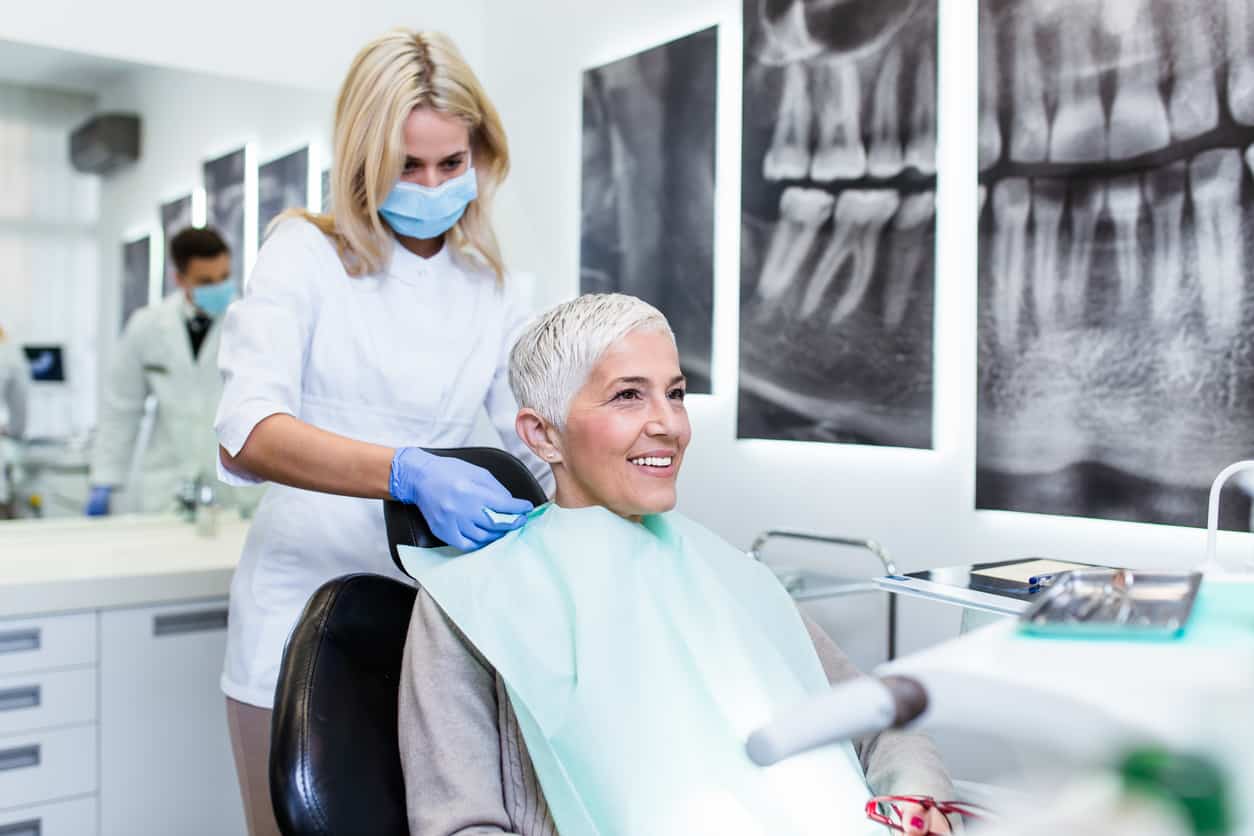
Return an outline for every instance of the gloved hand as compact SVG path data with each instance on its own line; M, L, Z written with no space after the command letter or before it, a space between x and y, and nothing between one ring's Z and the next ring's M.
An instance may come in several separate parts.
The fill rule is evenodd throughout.
M392 459L390 490L393 498L419 507L435 535L452 547L465 551L477 549L524 525L533 506L531 502L513 497L487 470L459 459L434 455L416 447L399 448ZM488 511L503 515L518 515L516 519L506 522L494 522Z
M108 514L112 487L107 485L96 485L91 487L84 513L88 516L102 516Z

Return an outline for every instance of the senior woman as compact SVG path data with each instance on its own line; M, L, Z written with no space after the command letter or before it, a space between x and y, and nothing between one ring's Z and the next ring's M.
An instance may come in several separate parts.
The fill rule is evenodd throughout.
M863 834L883 831L865 818L864 806L873 793L952 797L952 788L931 742L918 735L886 732L858 743L828 746L765 769L754 766L743 751L750 730L828 684L860 675L842 652L814 623L803 618L771 573L705 529L674 512L677 478L691 434L675 342L667 321L656 309L628 295L586 295L553 308L533 323L511 350L509 381L520 406L515 429L529 448L552 466L557 486L554 502L534 511L528 525L473 554L424 562L405 651L399 708L400 743L412 833L424 836L510 832L521 836L603 834ZM937 810L911 806L902 809L906 833L949 833L949 823Z

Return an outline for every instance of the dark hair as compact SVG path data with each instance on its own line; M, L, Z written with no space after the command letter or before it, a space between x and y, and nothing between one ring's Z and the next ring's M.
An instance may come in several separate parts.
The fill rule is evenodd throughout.
M172 237L168 246L170 256L179 272L182 273L186 271L191 260L195 258L214 258L231 250L217 231L210 227L200 228L186 227Z

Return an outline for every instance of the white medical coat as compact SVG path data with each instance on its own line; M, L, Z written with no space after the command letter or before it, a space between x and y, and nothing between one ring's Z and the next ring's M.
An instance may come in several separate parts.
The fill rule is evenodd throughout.
M185 481L198 477L209 478L214 474L217 448L213 428L213 417L222 386L215 363L221 327L216 320L205 336L198 355L193 356L186 323L191 309L181 290L155 304L138 310L129 319L111 362L104 390L91 460L90 484L125 486L129 506L145 513L175 509L175 498ZM138 485L126 484L146 401L149 394L156 396L157 408L151 435L143 453Z
M379 274L350 278L330 242L312 224L295 218L276 227L261 249L244 297L225 316L219 363L225 387L215 426L222 446L236 456L256 425L271 414L290 414L318 428L363 441L390 446L463 447L471 438L483 407L507 449L525 461L548 490L552 473L515 436L516 404L508 385L508 351L531 315L509 279L502 288L493 274L446 248L425 260L395 244L389 267ZM307 600L322 583L351 572L371 572L409 581L391 563L381 502L273 485L261 500L231 586L228 642L221 687L228 697L261 707L271 707L283 646ZM219 476L232 485L251 481L219 467Z
M30 368L18 346L0 335L0 409L0 433L19 439L25 435L27 419L27 397Z

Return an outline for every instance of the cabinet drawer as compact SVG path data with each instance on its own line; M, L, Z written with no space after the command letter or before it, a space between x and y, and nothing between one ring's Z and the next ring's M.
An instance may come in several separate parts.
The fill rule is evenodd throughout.
M38 805L0 812L0 836L98 836L96 797L87 797L53 804Z
M95 793L97 786L97 730L93 725L0 737L0 810L31 805L58 799Z
M92 667L69 670L33 672L0 677L0 737L51 728L92 723L96 718L97 696L97 669ZM6 835L0 829L0 836Z
M0 620L0 676L17 673L94 664L97 659L97 615L90 613L16 620Z

